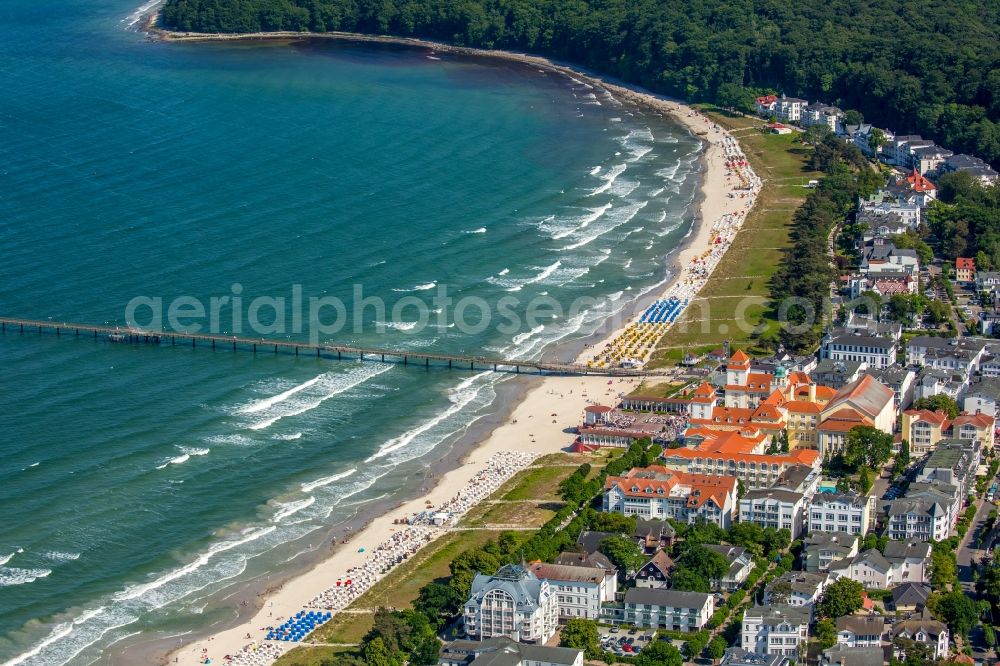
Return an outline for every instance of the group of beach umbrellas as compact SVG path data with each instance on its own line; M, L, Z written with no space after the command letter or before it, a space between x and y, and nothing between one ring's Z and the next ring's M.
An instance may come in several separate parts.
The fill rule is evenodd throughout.
M266 636L266 640L276 640L298 642L318 626L331 619L332 613L328 611L324 612L312 611L301 611L278 627L270 630Z

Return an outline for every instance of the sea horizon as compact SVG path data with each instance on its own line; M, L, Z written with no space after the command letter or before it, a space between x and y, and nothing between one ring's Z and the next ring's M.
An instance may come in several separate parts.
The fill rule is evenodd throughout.
M4 48L26 62L12 84L25 91L5 121L8 197L0 198L0 236L11 259L0 272L5 315L125 324L125 305L136 297L209 301L212 297L278 298L300 284L306 297L336 296L350 305L356 283L388 302L449 286L458 297L551 299L564 308L585 296L598 303L573 318L520 329L515 333L460 331L455 320L416 329L404 321L368 319L344 341L456 353L485 349L523 358L574 354L617 313L631 314L639 297L652 298L668 276L667 259L690 230L698 190L700 142L671 121L623 104L590 84L533 68L372 44L221 45L148 43L125 25L131 8L108 0L86 15L84 4L71 2L57 27L76 42L47 51L25 47L34 12L20 2ZM506 413L524 383L498 376L224 352L123 346L6 334L0 343L11 376L0 398L9 432L0 503L8 520L0 532L0 606L0 663L107 663L137 636L203 631L230 612L217 601L271 572L289 575L320 555L332 529L418 493L428 474L439 475ZM90 63L55 96L44 77L62 78L70 51ZM89 100L83 112L71 112L70 99ZM28 124L28 109L48 122ZM166 122L185 127L165 137Z

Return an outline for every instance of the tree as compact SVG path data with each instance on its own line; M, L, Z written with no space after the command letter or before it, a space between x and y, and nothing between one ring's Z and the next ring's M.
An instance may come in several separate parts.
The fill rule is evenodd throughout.
M861 125L864 121L864 117L860 112L854 109L849 109L845 111L844 118L844 124L849 125Z
M599 632L595 621L579 618L570 618L562 629L560 637L560 646L583 650L587 659L599 659L603 653L600 643Z
M887 141L885 134L881 129L873 127L868 137L868 145L871 150L877 153L878 149L886 145Z
M854 613L863 606L863 586L859 582L846 578L840 578L826 588L822 598L817 607L820 614L827 618L837 618Z
M948 541L935 543L932 548L930 580L932 588L937 591L943 591L958 580L955 554Z
M862 467L859 476L858 483L863 494L867 494L873 485L873 481L868 467Z
M707 647L707 653L709 657L715 661L722 659L725 655L725 651L729 645L728 641L721 635L716 635L709 643Z
M844 457L846 463L856 469L861 466L866 466L877 470L891 457L893 439L891 434L885 433L872 426L857 426L848 431Z
M635 661L636 666L682 666L684 661L680 652L672 645L668 641L655 640L643 649Z
M786 580L777 580L767 589L767 596L769 604L783 604L787 603L793 592L793 588L791 582Z
M708 636L706 632L698 632L692 633L683 646L683 653L686 658L692 661L698 657L706 647L708 640Z
M955 400L946 394L939 394L930 397L920 398L913 403L912 408L918 410L941 411L945 412L950 419L956 418L960 412L960 408Z
M621 576L625 579L640 569L647 559L634 539L621 536L607 537L601 541L599 548L618 569Z
M823 618L817 623L816 630L816 635L822 649L827 649L834 646L837 641L837 634L836 625L833 619L829 618Z
M936 616L947 624L954 635L968 636L969 632L979 622L979 607L975 601L961 591L957 590L940 596L933 610Z
M392 654L381 637L376 637L370 641L366 642L363 648L363 655L366 666L402 666L402 660L396 655Z
M446 618L456 615L464 599L460 597L455 589L446 584L431 582L420 589L418 597L413 603L414 609L422 613L438 627L442 626Z
M988 624L984 624L984 640L987 646L991 649L995 648L996 644L996 636L994 628Z

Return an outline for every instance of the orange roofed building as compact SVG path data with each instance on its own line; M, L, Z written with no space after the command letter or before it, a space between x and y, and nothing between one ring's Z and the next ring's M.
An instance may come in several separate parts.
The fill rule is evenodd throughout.
M706 428L690 428L686 434L686 441L696 443L693 447L664 450L663 463L665 467L679 472L702 475L734 477L743 481L747 488L754 489L771 487L789 467L801 465L817 470L820 466L820 455L818 451L802 448L779 454L765 454L770 438L752 427L736 431L723 431Z
M603 510L650 519L672 519L691 524L703 521L713 523L726 530L730 527L737 502L737 479L732 476L716 476L684 473L661 466L652 466L647 468L633 468L621 476L607 478L604 493Z

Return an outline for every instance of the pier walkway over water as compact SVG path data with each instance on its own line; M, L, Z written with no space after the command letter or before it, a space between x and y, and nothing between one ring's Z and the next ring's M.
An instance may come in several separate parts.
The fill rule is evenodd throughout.
M85 336L117 343L123 343L202 347L217 349L248 350L254 353L277 353L314 355L319 358L334 358L338 360L351 360L392 362L426 368L433 367L513 373L523 373L636 377L657 374L637 368L593 368L580 364L521 360L361 347L211 334L156 331L66 322L0 317L0 333L53 334L59 337L78 337Z

